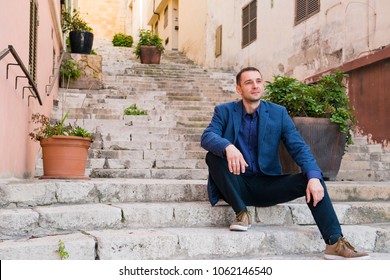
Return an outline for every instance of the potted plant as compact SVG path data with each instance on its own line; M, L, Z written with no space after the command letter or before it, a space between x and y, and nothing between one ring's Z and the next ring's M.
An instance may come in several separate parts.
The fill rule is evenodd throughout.
M92 29L80 15L80 12L74 8L73 13L70 13L66 8L62 12L62 28L64 33L69 32L69 38L71 50L72 53L89 54L91 53L92 49L93 42L94 36L92 32Z
M88 154L88 150L93 140L93 135L89 133L78 125L64 124L67 117L68 113L63 117L61 121L53 121L44 115L37 113L32 115L32 122L39 125L29 135L32 140L39 141L42 148L43 168L44 170L42 179L88 179L89 177L85 175L85 170Z
M151 30L139 30L139 41L135 49L134 54L137 56L135 57L140 58L142 64L159 64L160 62L161 55L165 50L162 39L157 34L153 34Z
M345 93L344 79L347 75L339 71L323 76L317 83L311 84L306 84L293 78L278 75L274 76L274 82L266 82L266 100L282 105L286 108L301 135L310 148L319 165L323 172L324 178L328 180L335 180L340 167L342 157L347 146L352 143L351 127L356 124L356 120L353 114L353 110L349 104L349 99ZM299 172L299 168L292 160L284 146L282 144L280 149L281 159L281 163L285 173L294 173Z

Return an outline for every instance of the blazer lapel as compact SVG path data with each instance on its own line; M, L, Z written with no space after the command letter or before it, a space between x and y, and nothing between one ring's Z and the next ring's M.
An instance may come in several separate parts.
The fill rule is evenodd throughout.
M258 147L260 148L261 147L261 143L264 139L266 136L266 131L269 119L269 114L268 110L267 105L265 102L261 101L260 108L260 112L259 125L258 123L259 129Z
M234 139L234 143L236 143L238 136L242 118L242 111L243 109L242 100L235 104L233 112L233 119Z

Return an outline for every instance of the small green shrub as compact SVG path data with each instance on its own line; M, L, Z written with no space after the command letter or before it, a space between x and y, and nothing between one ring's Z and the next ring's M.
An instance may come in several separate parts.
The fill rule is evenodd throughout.
M79 70L76 62L72 60L67 60L61 64L60 71L61 76L67 79L68 80L76 80L80 77L81 73L80 70Z
M124 110L124 114L127 115L147 115L147 111L145 110L139 109L136 104L133 104L131 105Z
M122 33L119 33L115 34L112 40L113 45L116 46L128 47L132 47L133 43L133 38L131 35L127 35Z
M69 258L69 254L66 250L65 252L65 245L63 241L61 240L59 240L58 245L58 252L60 256L61 260L63 260Z

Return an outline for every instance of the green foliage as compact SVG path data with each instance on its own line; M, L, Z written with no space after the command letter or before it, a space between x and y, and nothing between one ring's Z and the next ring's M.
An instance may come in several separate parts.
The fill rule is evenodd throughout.
M66 61L65 61L61 64L60 71L61 76L67 79L68 80L76 80L80 77L81 73L79 70L76 62L72 60L68 60Z
M279 75L274 76L274 82L266 82L266 93L265 100L280 104L286 108L291 117L305 117L330 118L331 121L340 125L340 131L347 134L347 144L352 144L352 136L350 132L350 128L357 123L353 114L353 110L349 104L349 99L345 92L345 87L342 82L347 75L339 71L323 76L317 83L308 85L293 78Z
M141 54L141 46L145 45L148 46L156 46L158 50L162 53L163 53L165 49L163 45L163 40L157 35L159 34L154 34L149 30L145 30L141 29L139 32L139 41L137 45L136 46L134 53L135 54L137 58L139 58Z
M58 252L60 256L61 260L63 260L69 258L69 254L66 250L65 252L65 245L63 241L61 240L59 240L58 245Z
M132 47L133 43L133 38L131 35L127 35L122 33L116 33L113 38L112 41L113 45L116 46L128 47Z
M32 122L35 124L39 124L39 126L34 129L29 135L31 139L35 141L39 141L44 138L48 138L52 136L76 136L93 139L94 138L92 134L87 132L84 128L82 128L74 123L72 126L71 124L65 125L65 121L68 115L67 112L61 121L51 121L47 116L37 113L32 115Z
M136 104L133 104L131 105L124 110L124 114L127 115L147 115L147 111L145 110L139 109Z
M62 25L62 29L64 33L69 31L82 30L92 32L93 30L88 24L81 16L79 11L75 9L74 9L72 13L70 12L66 9L65 8L62 12L62 21L63 19Z

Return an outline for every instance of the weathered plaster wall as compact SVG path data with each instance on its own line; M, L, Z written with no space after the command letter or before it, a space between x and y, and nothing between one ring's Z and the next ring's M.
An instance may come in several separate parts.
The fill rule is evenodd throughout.
M37 0L38 8L39 25L38 29L37 74L36 85L44 106L40 106L37 100L29 97L29 89L25 90L25 95L23 99L23 87L28 85L27 80L23 78L18 79L18 85L15 90L15 82L16 76L24 75L18 66L10 66L8 80L6 76L7 63L16 63L10 53L0 61L0 153L1 157L0 164L0 178L17 177L31 177L34 171L36 157L39 149L39 144L32 141L27 135L32 130L30 122L32 113L39 112L50 115L54 98L58 90L58 79L51 94L47 96L47 88L53 78L49 77L53 74L53 66L58 68L58 60L60 55L62 43L58 35L62 32L58 30L59 20L60 2L52 3L45 0ZM10 44L14 47L24 64L28 69L29 61L29 49L30 1L16 1L0 0L0 40L0 53Z

